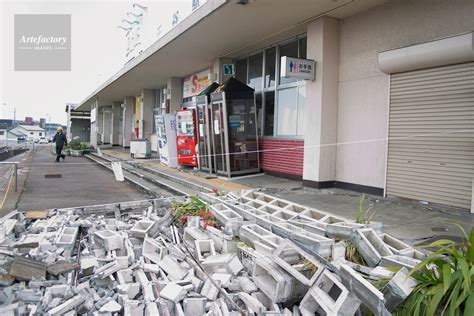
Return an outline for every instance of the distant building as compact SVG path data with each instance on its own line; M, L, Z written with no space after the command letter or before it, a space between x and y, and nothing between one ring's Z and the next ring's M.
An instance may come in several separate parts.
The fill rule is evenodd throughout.
M34 125L34 121L32 117L25 117L24 124L24 125L28 125L30 126Z
M44 118L40 118L39 125L41 128L44 128L46 123L46 119Z
M67 114L67 129L68 133L67 135L68 141L77 136L81 142L90 143L90 111L76 111L75 109L77 105L73 104L67 104L65 110Z
M53 137L56 133L58 127L62 127L65 133L67 132L60 123L45 123L45 127L44 128L46 135L46 136L48 139Z
M11 130L14 134L15 133L19 132L25 134L28 139L31 140L36 140L47 135L45 135L45 130L42 128L38 126L20 125L18 125L18 126Z

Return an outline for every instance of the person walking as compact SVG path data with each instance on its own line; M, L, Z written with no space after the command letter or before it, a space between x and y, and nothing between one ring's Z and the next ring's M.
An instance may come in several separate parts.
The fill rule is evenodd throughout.
M57 157L56 158L56 162L59 162L61 157L64 161L65 160L65 156L66 155L62 154L63 147L66 145L67 147L67 140L66 136L63 132L62 127L58 127L57 130L57 132L53 138L53 142L55 142L56 146L56 153Z

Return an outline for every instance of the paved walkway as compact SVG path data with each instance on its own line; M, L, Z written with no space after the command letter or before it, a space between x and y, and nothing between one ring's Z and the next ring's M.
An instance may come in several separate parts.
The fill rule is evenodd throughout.
M164 166L155 160L134 159L133 162L140 162L163 172L184 178L211 187L235 192L245 189L258 189L263 190L270 194L281 197L290 201L335 214L350 219L354 219L356 210L359 205L361 193L338 189L327 189L319 190L303 187L301 181L290 180L267 175L259 175L236 178L231 180L220 178L207 179L189 169L181 171ZM365 199L365 208L372 207L376 212L372 220L382 222L385 226L385 231L397 237L413 243L432 238L448 237L447 238L462 236L459 230L452 222L461 224L468 233L474 225L474 214L457 210L434 208L430 206L393 199L367 195ZM101 151L109 155L126 160L132 160L127 149L115 148Z
M66 157L66 160L59 163L54 162L55 158L52 154L50 145L35 146L35 151L30 153L29 158L22 165L21 174L26 179L19 179L19 196L15 204L10 203L1 210L2 215L16 208L22 211L69 207L148 199L148 196L140 192L125 182L117 182L112 173L82 157ZM61 176L55 179L54 176ZM53 176L49 178L44 176Z

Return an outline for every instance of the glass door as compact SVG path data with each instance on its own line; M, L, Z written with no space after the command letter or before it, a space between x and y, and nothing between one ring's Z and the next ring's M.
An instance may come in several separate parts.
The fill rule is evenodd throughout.
M213 102L212 105L211 119L212 121L212 130L213 156L213 162L217 173L225 175L230 177L229 168L228 158L227 133L226 122L225 103L223 98L222 100Z
M213 171L212 165L211 146L211 138L209 122L210 122L210 108L208 105L207 97L205 95L201 96L198 96L196 101L197 105L196 110L196 120L198 127L198 134L199 162L199 169L212 173Z

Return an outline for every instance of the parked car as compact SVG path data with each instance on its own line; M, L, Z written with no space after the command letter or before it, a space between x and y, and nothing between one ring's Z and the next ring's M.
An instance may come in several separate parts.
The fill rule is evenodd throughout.
M38 144L47 144L48 142L49 141L45 138L47 137L40 137L38 141Z
M27 141L26 137L22 136L20 136L17 138L17 142L19 143L23 143L27 142Z

